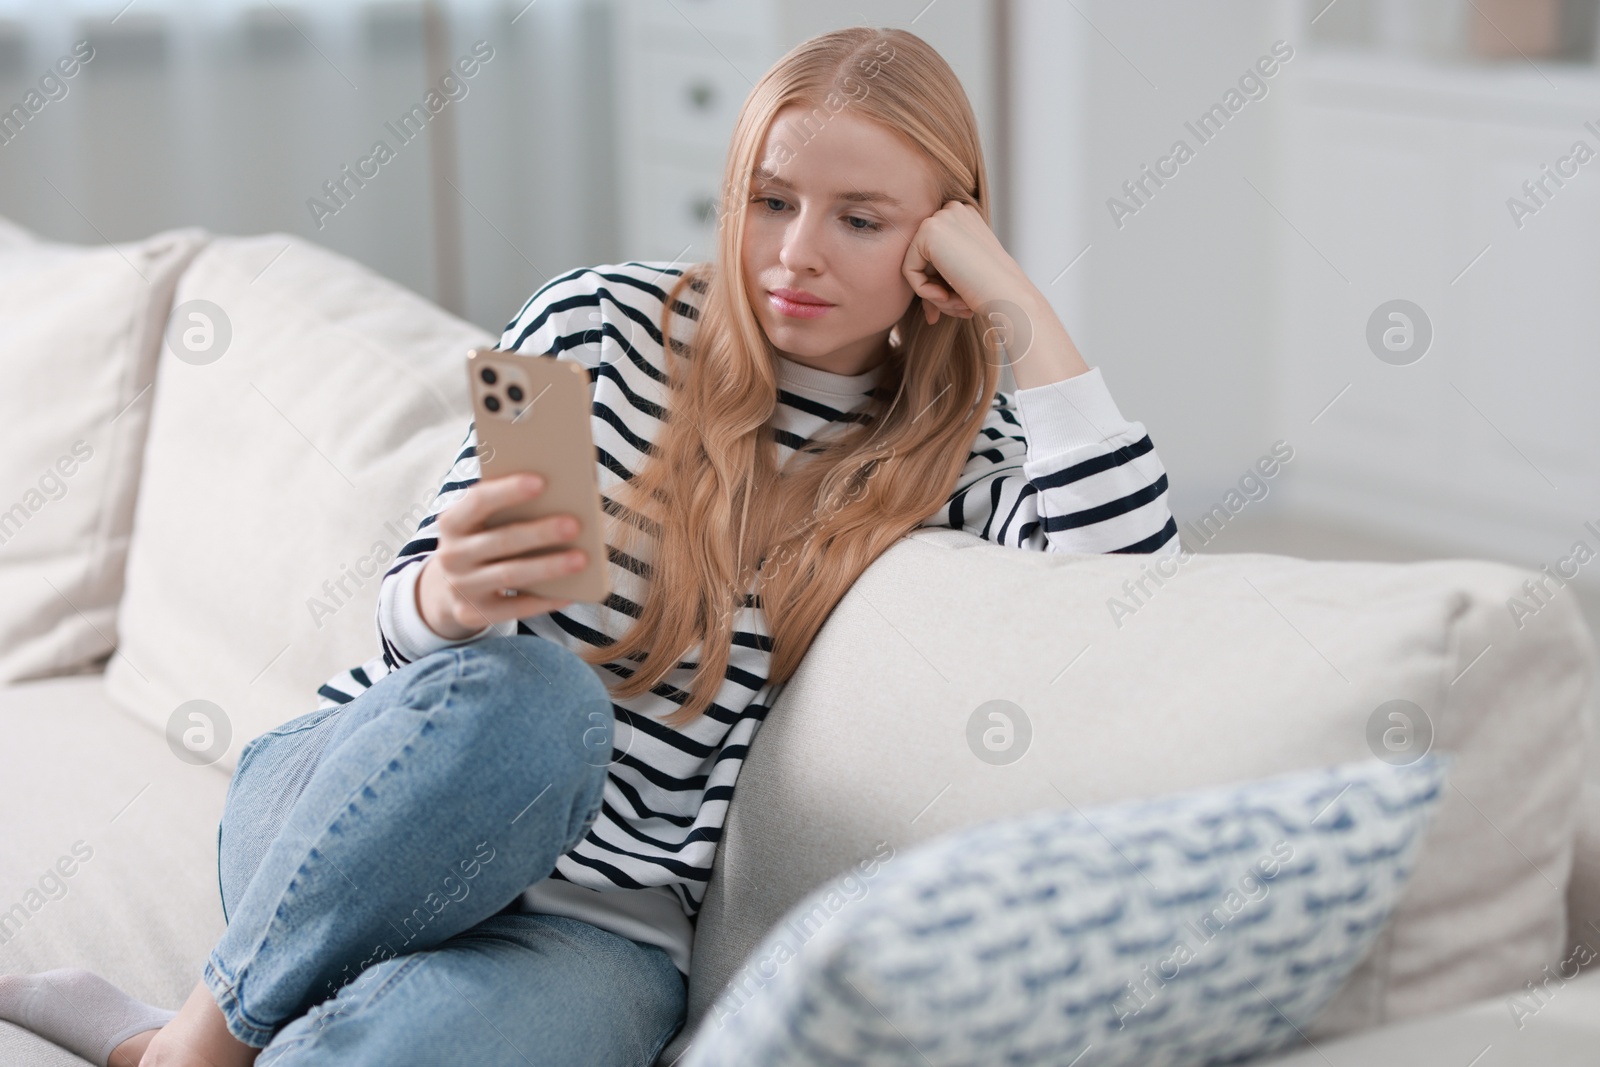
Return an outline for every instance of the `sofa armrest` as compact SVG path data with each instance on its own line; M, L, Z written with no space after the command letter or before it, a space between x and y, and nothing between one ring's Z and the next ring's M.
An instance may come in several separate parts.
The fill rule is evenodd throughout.
M907 538L879 557L836 608L757 735L741 776L697 929L686 1034L667 1051L680 1052L715 995L735 977L761 936L800 897L887 840L897 849L978 821L1068 803L1083 807L1374 756L1370 728L1382 705L1397 698L1416 705L1436 747L1456 754L1449 791L1391 927L1316 1023L1315 1040L1504 993L1561 958L1595 663L1595 646L1571 598L1557 598L1519 629L1505 605L1528 575L1515 567L1466 559L1403 564L1312 561L1254 553L1173 557L1028 553L941 531ZM982 760L968 742L970 717L992 700L1006 700L1028 718L1032 740L1020 759L1002 765Z

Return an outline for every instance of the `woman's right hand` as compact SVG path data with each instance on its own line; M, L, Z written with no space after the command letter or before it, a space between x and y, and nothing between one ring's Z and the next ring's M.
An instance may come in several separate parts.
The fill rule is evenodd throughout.
M545 488L542 477L531 474L515 474L478 481L436 519L437 548L425 563L417 581L417 604L426 625L440 636L452 641L468 637L495 623L560 610L574 601L533 595L524 590L585 567L586 553L578 549L558 550L551 547L571 542L579 531L578 521L572 515L562 514L486 528L485 521L492 514L537 496ZM523 590L515 597L502 596L501 589Z

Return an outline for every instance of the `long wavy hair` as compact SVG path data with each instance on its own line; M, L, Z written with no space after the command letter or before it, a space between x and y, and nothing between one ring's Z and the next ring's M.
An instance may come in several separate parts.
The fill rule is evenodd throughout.
M917 145L932 165L942 203L964 200L989 220L989 191L978 128L969 101L949 64L922 39L904 30L856 26L813 37L784 55L753 87L738 116L725 166L715 260L688 267L668 292L660 321L671 396L663 432L636 476L616 487L608 516L608 543L642 561L631 546L646 532L656 539L646 600L632 626L612 644L583 650L583 658L595 666L626 657L640 665L610 691L621 698L651 690L680 665L694 670L690 689L665 723L679 727L706 711L724 683L735 626L745 608L760 608L770 629L770 681L787 681L838 601L877 556L946 505L986 416L1000 378L996 349L978 316L926 322L915 297L890 332L888 356L876 388L855 423L780 469L772 421L777 408L776 356L748 300L741 250L758 153L775 114L789 104L805 104L822 121L846 108ZM679 300L685 284L701 295L697 324L687 346L673 337L672 317L695 312Z

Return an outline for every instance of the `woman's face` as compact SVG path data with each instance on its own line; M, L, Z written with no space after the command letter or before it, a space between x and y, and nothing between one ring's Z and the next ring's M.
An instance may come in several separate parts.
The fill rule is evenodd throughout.
M921 222L942 207L931 164L918 149L889 128L852 114L847 105L836 111L791 104L778 111L763 143L748 205L741 253L748 298L770 342L782 354L803 364L846 375L861 373L886 359L888 332L906 311L915 294L901 270L907 249Z

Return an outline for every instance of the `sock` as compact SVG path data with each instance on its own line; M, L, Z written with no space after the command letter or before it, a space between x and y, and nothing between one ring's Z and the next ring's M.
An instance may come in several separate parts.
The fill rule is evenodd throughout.
M109 1057L118 1045L139 1032L165 1026L178 1012L158 1008L135 999L91 971L77 968L64 968L28 975L0 975L0 1019L17 1025L101 1067L107 1067Z

